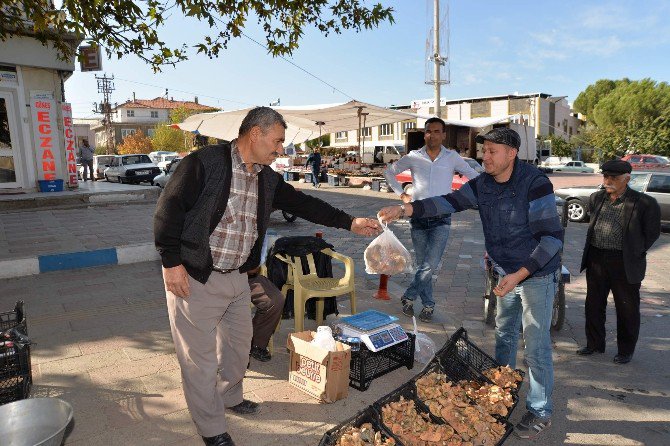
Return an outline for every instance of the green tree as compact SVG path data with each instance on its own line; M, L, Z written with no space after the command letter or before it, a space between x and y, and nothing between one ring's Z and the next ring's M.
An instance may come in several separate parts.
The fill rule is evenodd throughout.
M56 48L61 58L69 60L76 52L72 40L85 40L90 44L102 47L110 58L134 54L151 65L155 71L160 71L160 66L186 60L192 50L213 58L226 48L232 39L243 35L248 20L257 21L265 34L265 45L273 56L293 54L307 28L315 28L324 35L350 30L359 31L376 27L385 20L393 24L392 8L386 8L377 3L368 8L359 0L250 0L240 1L218 0L117 0L113 1L91 0L63 0L60 7L54 7L52 1L38 0L0 0L0 41L15 36L30 36L38 39L44 44L50 43ZM172 47L163 40L164 28L170 16L193 20L203 27L203 36L189 36L189 42L198 42L189 48L185 42Z
M670 86L665 82L657 82L650 79L635 81L625 79L618 81L601 80L590 86L577 97L581 99L582 112L586 111L588 120L587 128L578 137L577 142L584 146L594 148L601 160L611 159L629 153L670 154ZM577 100L574 106L577 110Z
M171 151L180 152L185 150L185 136L183 131L173 128L168 125L162 124L164 125L158 125L155 129L155 133L151 139L153 144L154 150L159 151Z
M573 153L574 147L572 143L567 141L560 136L554 134L543 137L545 141L549 141L551 144L551 150L552 156L567 157L572 157Z
M170 111L169 116L170 123L175 124L180 123L184 121L190 116L198 113L202 113L207 111L198 111L188 108L184 106L180 106ZM211 111L216 111L216 109L211 109Z
M595 84L590 85L582 92L577 97L573 105L574 109L588 118L591 118L592 111L601 99L606 96L620 84L623 83L629 83L630 79L624 78L624 79L617 81L606 79L602 79L595 82Z

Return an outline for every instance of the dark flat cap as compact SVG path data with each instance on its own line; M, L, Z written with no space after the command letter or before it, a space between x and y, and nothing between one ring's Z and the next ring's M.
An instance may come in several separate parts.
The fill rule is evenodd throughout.
M503 144L514 148L519 149L521 144L521 140L519 134L514 130L509 128L502 127L498 128L495 128L485 134L481 134L476 137L476 143L483 143L487 140L499 144Z
M602 164L601 170L603 174L606 174L616 176L627 173L631 173L632 169L631 164L626 161L620 160L611 160Z

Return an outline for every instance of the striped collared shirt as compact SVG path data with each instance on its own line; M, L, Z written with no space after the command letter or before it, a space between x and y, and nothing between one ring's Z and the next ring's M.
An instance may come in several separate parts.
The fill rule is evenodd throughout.
M232 175L230 192L225 211L222 218L213 232L210 236L209 242L212 255L214 268L221 270L231 270L239 268L247 259L258 236L257 227L258 184L258 174L262 169L262 165L254 164L251 172L248 171L240 155L235 141L233 141L231 150L232 168Z
M628 188L613 202L610 199L609 195L606 195L601 209L594 227L593 238L590 245L600 249L613 250L622 250L623 236L624 202Z

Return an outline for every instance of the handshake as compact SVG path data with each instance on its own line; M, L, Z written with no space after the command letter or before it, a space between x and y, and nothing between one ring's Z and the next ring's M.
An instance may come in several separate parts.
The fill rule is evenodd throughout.
M383 208L379 211L377 215L378 219L384 223L388 223L397 219L411 216L413 212L412 203L404 203L400 205L388 206Z

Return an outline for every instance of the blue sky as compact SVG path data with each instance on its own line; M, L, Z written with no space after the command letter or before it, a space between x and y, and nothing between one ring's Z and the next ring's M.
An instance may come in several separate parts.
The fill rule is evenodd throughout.
M540 92L567 97L570 102L588 85L602 78L649 78L670 82L670 3L665 0L633 1L559 2L450 0L450 34L451 84L442 88L442 97L457 98L524 92ZM432 87L425 85L425 43L429 28L425 0L378 1L395 8L395 24L360 33L347 32L327 37L309 29L290 60L342 91L345 95L318 81L281 59L269 56L264 49L244 37L234 40L217 60L193 54L190 60L155 75L151 68L134 56L103 61L104 71L116 77L112 101L120 103L132 97L132 91L139 98L147 99L163 95L166 87L174 99L191 100L197 95L201 103L225 109L264 105L281 97L281 105L298 105L343 102L353 98L383 106L408 103L414 99L433 98ZM92 117L92 103L100 101L93 73L80 73L78 69L66 83L66 99L72 103L76 117ZM175 44L186 35L193 40L207 31L206 26L176 18L163 31L163 38ZM254 20L249 20L245 33L261 41L264 36ZM377 1L365 0L368 6Z

